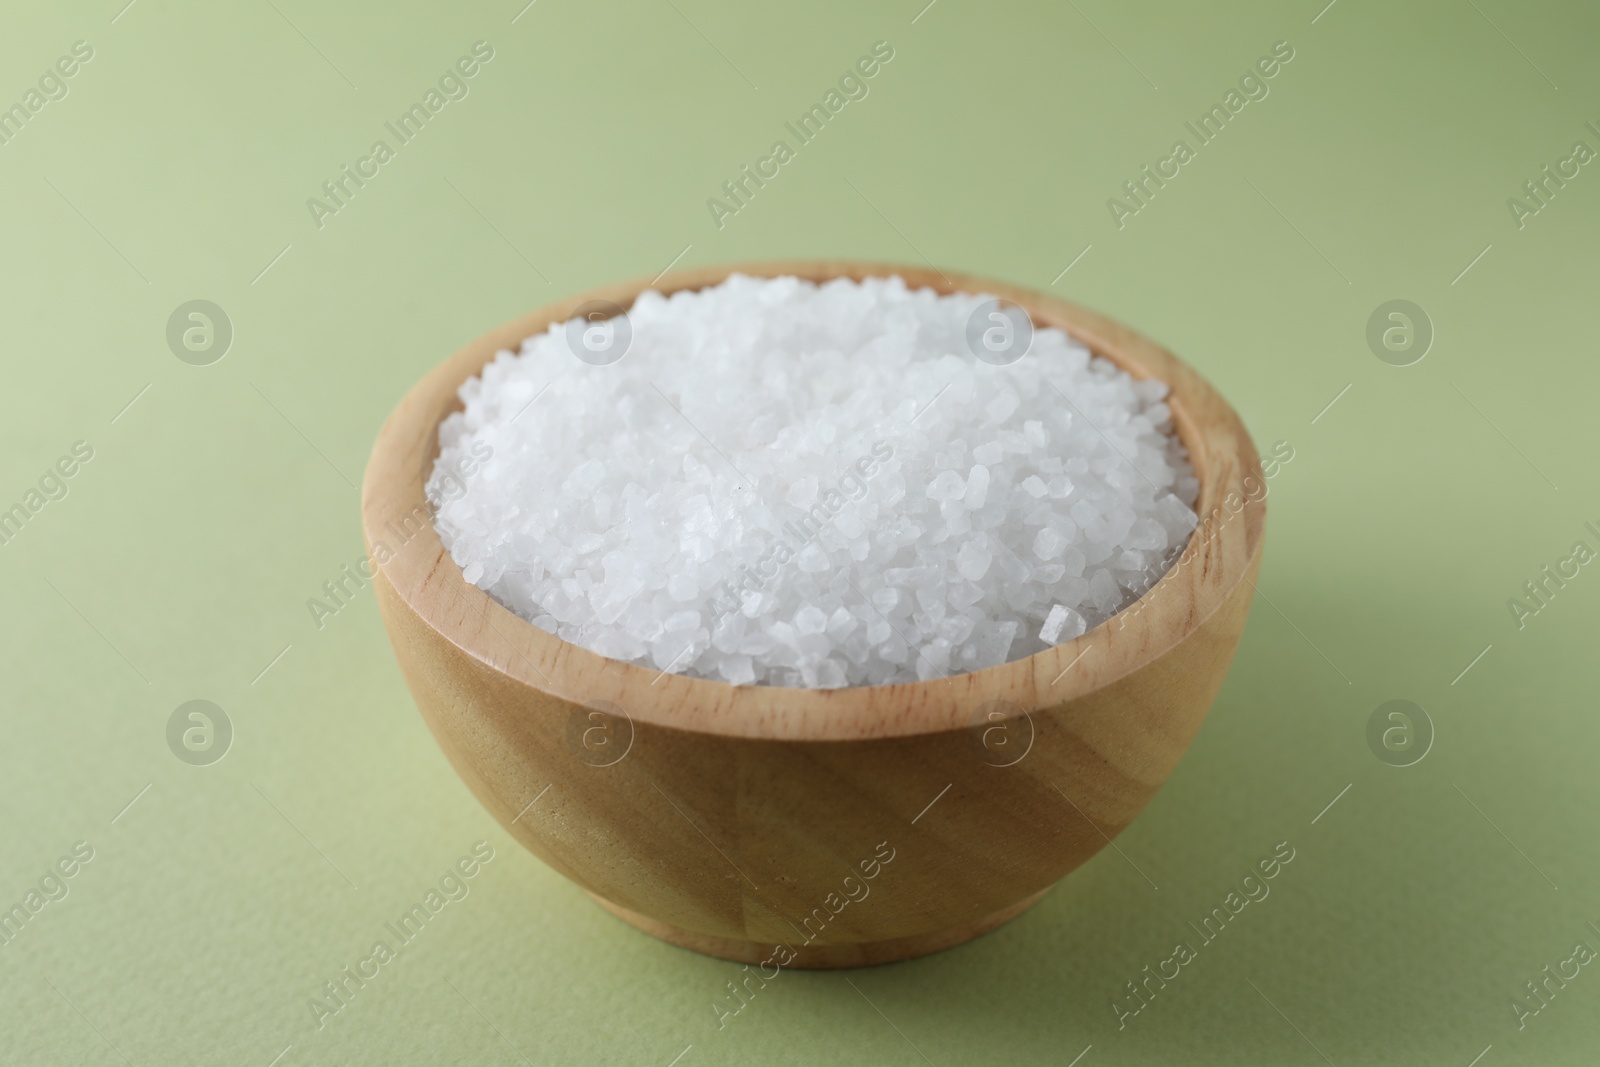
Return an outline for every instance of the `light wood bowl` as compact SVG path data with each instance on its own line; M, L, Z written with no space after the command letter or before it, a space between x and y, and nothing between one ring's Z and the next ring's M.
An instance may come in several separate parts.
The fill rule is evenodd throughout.
M979 278L856 262L775 262L672 272L652 286L665 292L715 285L732 272L822 280L900 274L912 288L990 293L1026 309L1038 325L1060 328L1138 378L1156 377L1171 386L1171 409L1200 481L1200 527L1177 566L1133 607L1074 641L998 667L926 682L831 690L729 685L610 660L537 629L464 580L429 522L423 486L438 453L437 426L459 403L456 389L497 354L598 298L626 308L652 283L640 280L570 297L507 324L467 345L412 388L382 427L366 472L361 509L378 602L401 669L431 730L455 768L492 815L531 851L624 921L676 945L765 967L846 967L906 959L959 944L1014 918L1123 830L1163 784L1195 734L1219 689L1245 622L1261 554L1265 508L1258 454L1238 415L1198 374L1134 331L1066 301Z

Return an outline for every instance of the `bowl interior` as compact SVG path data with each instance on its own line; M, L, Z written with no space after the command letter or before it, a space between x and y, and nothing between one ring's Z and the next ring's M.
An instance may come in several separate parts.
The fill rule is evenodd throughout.
M502 349L517 350L523 339L571 316L579 305L599 298L625 309L647 288L668 293L714 285L736 272L765 277L792 275L814 281L899 274L911 288L991 294L1025 309L1037 325L1058 328L1137 379L1156 378L1167 383L1175 430L1188 451L1200 488L1196 508L1202 522L1177 564L1142 597L1107 622L1062 645L991 668L929 681L831 690L729 685L608 659L540 630L464 580L427 519L388 560L373 557L396 593L424 620L465 651L521 683L579 705L619 708L635 719L670 727L746 737L842 741L959 729L1000 707L1011 715L1056 706L1117 680L1160 655L1209 618L1247 571L1260 550L1265 508L1245 480L1261 473L1256 450L1238 417L1207 382L1161 347L1109 319L1059 299L982 279L919 268L858 263L779 262L690 270L584 293L522 317L473 341L422 380L404 399L380 432L363 486L363 518L369 549L394 532L396 518L428 515L423 486L439 453L438 428L443 418L462 407L456 391Z

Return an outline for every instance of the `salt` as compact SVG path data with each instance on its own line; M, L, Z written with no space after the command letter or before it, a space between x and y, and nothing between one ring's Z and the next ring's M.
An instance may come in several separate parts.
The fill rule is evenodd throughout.
M833 687L912 681L990 667L1071 640L1126 607L1150 588L1195 529L1196 478L1173 428L1164 384L1134 379L1053 328L1037 328L1027 356L1003 367L977 360L966 347L966 322L986 297L908 289L899 278L810 282L737 276L699 292L643 293L627 313L633 336L625 359L603 366L575 359L562 323L499 355L459 390L464 408L440 424L441 454L426 488L441 539L466 578L539 627L605 656L729 683Z
M1048 645L1055 645L1079 636L1087 630L1086 622L1081 615L1061 603L1052 606L1039 634L1040 640Z

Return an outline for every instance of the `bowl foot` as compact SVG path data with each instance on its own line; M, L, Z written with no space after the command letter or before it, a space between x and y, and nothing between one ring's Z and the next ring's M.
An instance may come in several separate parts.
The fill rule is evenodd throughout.
M799 969L826 969L868 966L912 959L959 945L997 928L1032 907L1048 893L1047 889L978 919L934 932L870 942L827 944L788 944L796 958L783 966ZM775 944L720 937L683 928L634 912L590 892L590 897L606 910L631 926L671 944L715 957L752 965L772 960Z

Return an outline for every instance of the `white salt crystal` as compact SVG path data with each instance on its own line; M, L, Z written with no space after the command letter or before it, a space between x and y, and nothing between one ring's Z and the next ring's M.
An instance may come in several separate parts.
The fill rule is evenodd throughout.
M1140 517L1132 522L1126 542L1131 549L1154 550L1167 546L1167 533L1160 522L1153 517Z
M972 467L967 480L963 501L965 507L969 510L976 510L982 508L985 504L990 483L990 473L987 467L981 463Z
M678 632L691 631L697 628L700 622L700 616L698 612L688 611L674 613L664 621L664 630L668 632Z
M819 480L814 474L795 479L785 496L786 501L793 506L802 509L808 508L817 500Z
M959 499L963 493L963 478L952 470L943 470L929 484L926 491L928 498L937 501L943 501Z
M1017 395L1009 390L1006 390L984 407L992 422L1001 423L1006 421L1017 409L1019 402Z
M500 354L459 390L463 408L439 425L440 457L426 487L440 537L463 576L539 627L605 656L736 684L839 686L900 682L989 667L1075 637L1127 606L1159 578L1155 562L1176 559L1196 526L1197 481L1173 427L1164 384L1133 379L1053 328L1037 328L1027 357L1000 368L966 355L965 324L985 296L911 291L898 278L814 283L737 276L699 292L642 293L628 313L633 336L626 358L603 368L573 358L561 323Z
M828 569L829 561L827 552L814 542L803 548L796 558L796 565L800 571L808 573L819 573Z
M753 683L756 677L752 658L747 655L728 655L721 658L718 662L723 679L733 685L744 685Z
M999 623L987 622L979 624L975 629L977 640L975 646L977 654L977 664L979 668L996 665L1007 661L1020 624L1015 619Z
M942 621L939 625L939 636L954 646L959 646L964 644L975 628L975 620L965 615L956 615Z
M967 542L962 545L956 556L956 567L961 576L971 581L978 581L987 573L992 559L991 553L975 543Z
M828 626L828 616L814 605L807 605L795 613L794 622L796 630L803 634L822 634Z
M843 665L832 659L821 661L818 667L815 686L819 688L840 688L849 685L848 673Z
M1109 570L1097 569L1092 576L1089 585L1089 596L1095 607L1107 614L1115 611L1122 601L1122 594Z
M1060 603L1053 605L1039 633L1040 640L1047 645L1055 645L1074 638L1086 632L1086 621L1080 614Z
M1067 538L1058 530L1052 527L1047 526L1040 530L1034 539L1032 548L1034 553L1042 560L1052 560L1059 557L1068 544Z

